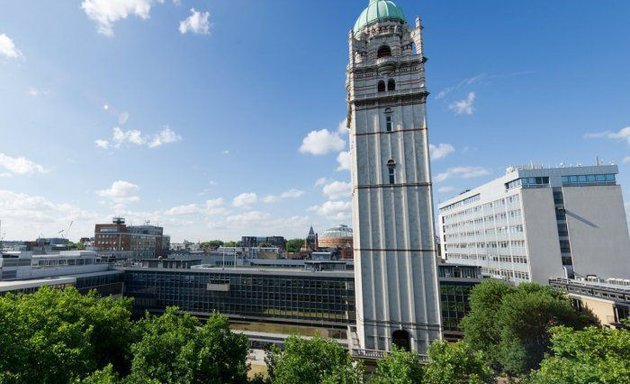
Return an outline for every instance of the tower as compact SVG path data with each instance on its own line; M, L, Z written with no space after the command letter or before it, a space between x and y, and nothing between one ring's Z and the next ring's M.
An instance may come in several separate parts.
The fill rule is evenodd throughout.
M350 131L350 148L352 160L352 207L353 215L357 336L361 349L387 351L394 345L425 354L430 342L441 337L435 242L434 238L432 196L426 114L426 100L429 93L425 87L423 46L421 21L417 17L415 28L407 24L401 8L386 0L370 0L368 7L362 12L349 34L349 63L347 69L348 127Z

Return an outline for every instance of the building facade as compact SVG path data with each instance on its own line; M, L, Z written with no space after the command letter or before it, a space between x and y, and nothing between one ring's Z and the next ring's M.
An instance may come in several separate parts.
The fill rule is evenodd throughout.
M439 302L433 223L432 193L426 115L426 100L429 93L425 86L422 26L418 17L414 27L406 23L402 9L387 0L370 0L367 8L361 13L349 35L349 62L347 69L348 127L350 131L352 198L357 317L356 329L359 349L389 351L393 345L424 353L432 341L441 338Z
M168 253L170 246L170 237L164 235L162 227L147 224L138 226L127 226L124 218L117 217L109 224L95 224L94 246L99 251L130 251L133 258L146 258L163 256Z
M546 284L550 278L596 275L602 278L617 277L630 278L630 242L621 188L616 182L617 165L599 165L561 168L523 167L509 167L506 175L439 204L439 217L440 233L446 259L453 263L481 266L484 274L518 283L530 281Z

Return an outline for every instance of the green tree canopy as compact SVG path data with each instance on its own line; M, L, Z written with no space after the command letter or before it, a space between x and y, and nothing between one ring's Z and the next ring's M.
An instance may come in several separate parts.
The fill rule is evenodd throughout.
M461 342L450 344L445 341L435 341L429 349L429 363L426 368L423 384L479 384L494 383L494 372L487 364L481 352L473 350L468 344Z
M351 357L343 347L333 340L316 337L310 340L291 335L286 341L284 351L274 347L267 358L270 379L273 384L356 384L362 383L363 371L362 366L354 366Z
M418 384L423 383L423 367L417 354L399 349L394 346L393 350L383 359L378 361L376 370L371 380L371 384Z
M215 313L202 327L199 320L188 314L182 314L174 307L170 307L160 316L148 316L137 324L142 337L140 341L132 345L133 357L131 380L135 382L143 382L147 380L155 380L161 383L236 383L247 383L247 367L246 360L248 348L245 336L233 333L229 330L227 318Z
M536 369L550 347L550 338L549 329L557 325L565 325L573 328L580 329L595 322L592 318L576 311L562 293L550 287L531 283L523 283L516 287L509 286L504 283L488 279L471 291L471 310L462 322L465 335L464 340L474 349L483 352L495 369L514 375L524 375L532 369Z
M618 330L603 328L590 327L581 331L576 331L566 327L556 327L551 330L551 353L541 363L540 369L532 374L530 384L607 384L626 383L630 382L630 331L622 329Z
M305 242L304 239L291 239L287 241L286 246L286 250L289 252L299 252Z
M95 292L82 296L75 288L53 289L45 287L30 295L18 295L8 294L0 299L0 383L67 383L78 377L85 377L95 370L111 364L120 372L128 371L129 350L128 346L132 337L130 320L131 312L131 299L100 298Z

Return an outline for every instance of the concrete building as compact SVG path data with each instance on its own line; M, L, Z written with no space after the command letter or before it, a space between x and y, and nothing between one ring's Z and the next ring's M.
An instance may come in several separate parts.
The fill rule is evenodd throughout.
M549 285L563 291L572 299L574 306L580 310L587 310L597 317L601 324L605 326L616 328L622 327L621 321L630 318L630 279L626 279L610 278L605 281L594 277L578 280L561 278L549 279Z
M94 246L98 251L131 251L134 258L146 258L163 256L168 253L170 246L170 237L163 234L163 228L158 226L149 225L131 226L126 225L124 218L116 217L111 224L95 224Z
M630 242L621 188L616 182L617 165L599 165L593 166L546 168L529 166L508 168L506 175L439 204L439 217L440 233L446 259L454 263L481 266L483 273L514 282L533 281L546 284L550 278L595 275L601 278L615 277L630 278Z
M358 348L365 350L390 351L393 344L425 354L431 342L441 337L440 314L433 225L433 210L426 113L426 99L429 94L425 85L422 25L418 17L414 26L407 24L402 10L391 1L371 0L349 33L349 61L346 80L350 142L352 185L352 199L357 318L356 328Z
M248 248L255 247L259 247L263 245L275 247L277 247L284 250L286 246L286 239L281 236L269 236L265 237L251 236L242 236L240 246Z

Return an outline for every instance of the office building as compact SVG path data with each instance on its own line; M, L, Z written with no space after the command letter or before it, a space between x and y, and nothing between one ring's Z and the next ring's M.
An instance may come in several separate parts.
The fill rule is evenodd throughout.
M444 254L448 262L480 266L485 274L517 283L531 281L546 284L550 278L596 275L601 278L617 277L630 278L630 242L621 188L616 182L617 166L613 165L548 168L529 166L507 168L506 175L440 203L439 225Z
M269 236L265 237L249 236L242 236L240 246L248 248L255 247L277 247L284 251L286 245L286 239L281 236Z
M147 224L138 226L126 225L124 218L116 217L111 224L95 224L94 246L98 251L130 251L133 258L149 258L163 256L168 253L170 246L170 237L164 235L162 227Z

